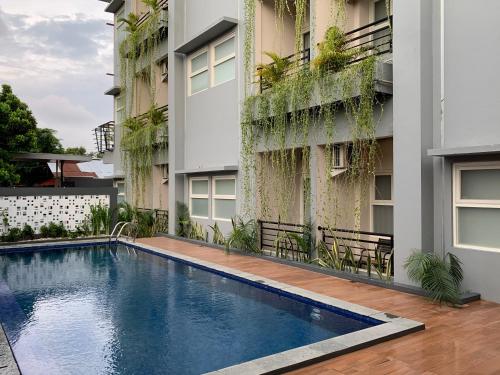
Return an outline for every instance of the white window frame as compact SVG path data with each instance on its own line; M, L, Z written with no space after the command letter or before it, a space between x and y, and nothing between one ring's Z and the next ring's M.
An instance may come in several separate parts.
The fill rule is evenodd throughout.
M379 171L381 172L376 172L372 180L370 198L370 231L374 233L374 206L392 206L394 210L394 180L392 171ZM377 176L391 176L391 200L375 200L376 194L376 184L375 180Z
M209 219L210 215L210 178L207 176L201 176L199 177L190 177L189 180L189 211L190 217L194 218L203 219ZM207 199L208 206L207 215L209 215L205 217L203 216L197 216L192 214L192 199ZM207 194L193 194L192 189L193 180L194 181L207 181Z
M117 181L116 183L117 193L117 197L122 197L124 203L126 200L126 185L124 181ZM118 187L119 185L123 185L123 191L121 194Z
M217 218L215 215L215 200L234 200L236 205L236 193L237 189L236 176L232 175L227 176L213 176L212 179L212 214L213 220L231 222L231 219L223 218ZM234 180L235 188L235 195L216 195L216 189L215 185L217 180Z
M125 110L126 104L125 106L126 96L122 93L121 93L115 97L115 123L118 125L122 123L123 121L123 119L120 123L118 120L118 112L123 111L123 118L125 118ZM122 106L119 107L118 104L120 100L122 100L123 98Z
M192 54L188 57L188 95L191 96L202 92L207 90L211 85L211 80L209 70L211 60L210 56L209 47L205 47ZM208 72L208 85L205 89L192 93L191 88L191 84L192 78L204 72ZM207 52L207 65L203 68L193 72L192 69L192 60L197 57Z
M500 209L500 200L470 199L461 199L461 171L466 170L500 169L500 161L493 161L491 162L475 162L457 163L453 164L453 179L452 183L453 187L453 246L457 248L463 248L495 252L500 252L500 248L496 248L473 245L459 243L458 213L458 209L462 207L479 208Z
M211 87L215 87L235 79L236 77L236 37L235 32L228 34L212 43L210 46L210 67L211 71L210 78ZM235 77L231 79L220 82L215 85L215 67L229 60L234 58L235 70ZM233 38L234 40L234 52L218 60L215 60L215 48L225 42Z

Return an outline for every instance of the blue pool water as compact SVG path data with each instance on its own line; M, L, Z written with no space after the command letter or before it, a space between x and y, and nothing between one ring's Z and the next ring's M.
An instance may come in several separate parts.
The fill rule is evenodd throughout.
M380 322L344 313L336 313L326 308L318 308L270 291L177 261L118 245L113 247L101 246L0 255L0 318L23 374L197 374L215 370L373 326Z

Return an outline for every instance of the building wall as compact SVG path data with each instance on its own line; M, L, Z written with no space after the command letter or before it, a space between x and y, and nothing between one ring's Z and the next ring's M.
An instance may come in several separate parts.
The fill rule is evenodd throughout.
M500 54L494 46L498 46L500 41L500 29L496 26L496 17L500 12L500 2L493 0L484 0L473 3L463 0L443 0L443 39L437 40L438 54L442 59L436 69L442 77L439 87L439 99L443 98L443 116L434 124L438 130L435 135L434 148L449 148L500 144L500 133L498 126L500 122L500 114L498 110L500 78L496 71L500 65ZM497 276L500 265L500 252L453 247L453 185L452 172L453 164L457 162L490 161L500 161L500 154L483 155L458 155L435 160L435 177L434 189L437 197L435 204L435 230L434 249L439 252L453 252L463 261L464 275L463 289L481 293L483 299L500 302L500 290Z

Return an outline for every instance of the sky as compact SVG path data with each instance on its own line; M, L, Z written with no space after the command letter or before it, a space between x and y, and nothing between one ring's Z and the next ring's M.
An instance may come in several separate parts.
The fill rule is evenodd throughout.
M102 94L113 85L113 78L105 74L113 72L113 28L105 24L112 21L111 15L103 11L107 3L96 0L0 0L0 84L6 83L11 85L15 94L28 104L38 122L38 126L55 129L64 147L85 146L89 152L96 150L92 130L99 125L113 119L113 108L112 97Z

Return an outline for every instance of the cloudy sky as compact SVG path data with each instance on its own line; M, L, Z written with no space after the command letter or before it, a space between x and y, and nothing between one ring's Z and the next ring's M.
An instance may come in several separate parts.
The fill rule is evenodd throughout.
M104 91L112 86L112 77L106 76L106 72L112 72L113 35L112 28L105 23L112 22L112 16L104 12L106 3L98 0L0 0L0 84L9 83L17 95L29 105L38 121L39 127L47 127L55 129L64 146L84 146L89 150L95 149L91 131L97 126L112 119L112 98L103 95Z

